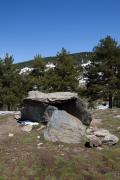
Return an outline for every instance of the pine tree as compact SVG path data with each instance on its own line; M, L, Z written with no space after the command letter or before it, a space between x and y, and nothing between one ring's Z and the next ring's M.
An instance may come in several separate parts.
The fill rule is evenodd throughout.
M93 49L94 54L94 58L92 59L92 63L86 68L87 72L85 75L87 78L87 91L88 95L92 101L96 99L107 97L109 101L109 108L112 108L113 104L113 98L119 94L120 88L120 47L116 41L109 36L108 36L105 38L100 40L99 44Z
M33 67L32 65L33 69L33 70L30 75L32 76L34 84L33 82L33 86L36 86L38 90L41 90L42 92L43 88L44 83L43 85L44 80L45 66L45 62L43 60L42 56L38 54L38 55L35 56L33 62Z
M49 91L77 91L79 84L80 69L76 62L74 60L67 51L66 51L63 47L61 51L57 53L55 68L46 72L45 76L46 82L46 86Z
M0 103L3 108L5 108L9 110L15 109L19 103L22 97L21 90L23 88L20 80L20 76L16 68L13 63L13 57L6 54L4 60L3 58L0 62L0 94Z

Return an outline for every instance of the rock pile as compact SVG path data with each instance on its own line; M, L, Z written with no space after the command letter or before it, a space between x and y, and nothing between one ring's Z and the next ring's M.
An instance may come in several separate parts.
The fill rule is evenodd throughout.
M115 145L119 140L120 139L116 136L112 134L107 130L103 129L95 129L91 127L92 128L88 128L86 132L87 141L86 141L89 146L92 147L97 147L103 145L101 144L110 145Z
M53 142L58 141L64 142L67 143L80 143L82 139L82 138L85 134L86 128L90 123L92 119L90 113L86 110L85 106L76 93L66 92L47 93L42 93L38 91L33 91L29 92L28 97L24 99L24 106L21 113L21 120L27 120L41 122L47 123L47 125L44 131L44 135L45 139Z
M24 107L22 111L22 117L21 117L24 121L24 119L33 121L44 122L48 122L49 118L49 115L57 108L60 110L65 110L65 111L79 119L83 124L88 125L89 125L92 119L90 114L86 109L84 104L79 98L77 94L78 93L64 92L47 93L43 93L38 91L30 91L27 98L24 99Z
M90 113L86 110L85 106L81 99L80 99L76 93L66 92L44 93L37 91L30 91L27 98L24 99L24 106L21 112L21 120L24 121L42 122L46 124L43 129L44 133L44 138L47 140L54 142L58 141L66 143L79 143L82 141L83 137L86 137L86 144L90 146L91 147L100 147L102 144L113 145L117 143L119 139L115 135L111 134L108 130L102 129L98 129L98 125L100 125L101 121L98 124L98 119L94 119L92 124L92 119ZM31 131L32 126L25 126L27 127L23 127L23 131L27 132ZM89 126L91 122L91 128L89 127Z

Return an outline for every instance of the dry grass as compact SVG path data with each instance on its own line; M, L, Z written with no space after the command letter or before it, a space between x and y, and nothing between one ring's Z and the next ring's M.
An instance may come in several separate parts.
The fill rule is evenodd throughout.
M116 146L110 147L105 147L101 151L96 149L86 148L82 145L69 145L58 143L54 143L46 142L43 137L42 130L36 130L40 128L40 127L33 128L32 133L27 133L20 131L21 130L16 131L17 126L12 126L14 121L12 116L8 117L8 116L3 118L0 122L1 131L3 131L5 131L5 133L1 132L1 136L0 141L0 180L62 180L114 180L112 179L119 180L120 178L120 142ZM100 124L98 125L109 130L120 138L120 130L117 129L120 125L120 118L116 118L116 114L120 114L119 109L112 110L105 110L103 111L97 110L93 112L94 118L102 120ZM14 137L8 137L8 136L11 125L13 129ZM38 145L41 141L43 144L39 146ZM40 140L36 137L40 135ZM5 128L6 127L8 131Z

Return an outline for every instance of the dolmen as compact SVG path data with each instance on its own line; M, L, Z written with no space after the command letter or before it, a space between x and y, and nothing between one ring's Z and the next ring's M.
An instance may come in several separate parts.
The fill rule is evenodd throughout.
M55 142L58 141L66 143L80 143L85 134L86 130L86 129L90 124L92 120L91 114L88 112L82 100L79 98L77 93L67 92L41 93L43 92L37 91L31 91L28 93L28 97L25 98L23 102L23 107L21 113L21 120L30 120L28 121L47 123L46 127L44 131L44 138L49 141Z

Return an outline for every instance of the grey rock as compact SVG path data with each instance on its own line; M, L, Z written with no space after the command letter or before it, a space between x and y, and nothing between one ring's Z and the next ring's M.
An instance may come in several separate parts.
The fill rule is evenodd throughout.
M67 143L80 143L82 138L85 134L86 126L82 124L82 122L78 119L75 117L62 110L55 110L52 115L47 125L47 127L44 131L44 138L49 141L55 142L57 141Z
M31 91L28 93L28 97L25 99L35 100L46 103L60 101L67 100L75 98L79 98L78 97L77 93L67 92L61 92L47 93L43 93L39 91Z
M88 142L90 147L97 147L102 145L102 141L99 139L101 138L99 138L94 135L87 135L87 141L85 142Z
M47 122L49 121L54 111L58 109L59 108L57 108L53 106L49 105L46 109L43 116L44 121Z
M96 142L100 140L102 144L111 145L112 145L116 144L119 140L120 139L116 136L110 133L108 130L104 129L96 129L98 130L94 129L93 131L89 128L86 133L88 135L86 135L89 140L89 142L92 142L90 143L95 142Z
M60 110L64 110L70 114L78 118L83 124L88 125L89 125L92 120L91 114L87 111L85 106L83 102L79 99L77 94L76 93L66 92L45 93L42 93L38 91L30 91L28 97L24 99L24 107L22 110L22 115L21 119L24 120L28 120L42 122L48 122L54 110L56 110L56 108Z
M24 106L21 111L21 121L25 121L27 120L35 122L43 122L45 121L44 117L44 113L46 109L48 106L49 105L40 102L29 100L30 101L25 101Z
M116 136L112 134L107 134L109 135L106 135L102 141L102 143L109 145L115 145L119 140L120 139Z

